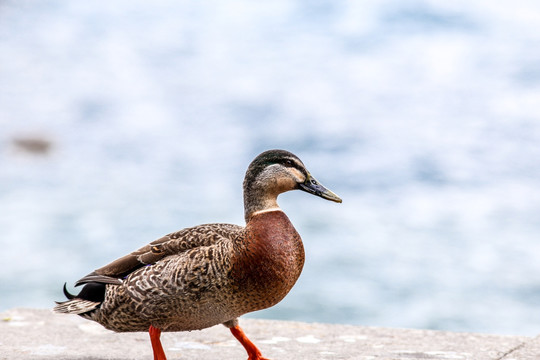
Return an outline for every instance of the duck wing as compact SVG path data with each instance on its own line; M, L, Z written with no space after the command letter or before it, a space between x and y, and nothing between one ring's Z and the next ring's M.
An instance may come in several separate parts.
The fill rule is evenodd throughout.
M134 271L144 266L154 264L160 260L168 256L178 254L197 247L208 246L224 240L231 240L239 235L244 228L238 225L226 224L208 224L184 229L166 235L144 246L139 249L112 262L96 270L77 281L75 286L86 284L92 282L96 282L106 284L122 284L122 279Z

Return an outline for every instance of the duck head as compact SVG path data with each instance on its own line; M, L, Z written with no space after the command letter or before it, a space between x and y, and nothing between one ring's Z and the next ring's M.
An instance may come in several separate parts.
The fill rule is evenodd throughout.
M309 172L303 163L296 155L284 150L268 150L257 156L248 167L243 184L244 196L245 217L247 222L257 212L279 209L277 202L277 196L284 192L292 190L301 190L328 200L340 203L342 202L341 198L318 182Z

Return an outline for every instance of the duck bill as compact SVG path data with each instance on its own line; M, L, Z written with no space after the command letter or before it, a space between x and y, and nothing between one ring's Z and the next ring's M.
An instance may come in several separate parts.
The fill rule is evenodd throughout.
M327 200L333 201L338 203L342 203L342 199L337 195L330 190L325 187L321 184L314 178L309 173L304 183L300 183L299 186L300 189L309 193L323 198Z

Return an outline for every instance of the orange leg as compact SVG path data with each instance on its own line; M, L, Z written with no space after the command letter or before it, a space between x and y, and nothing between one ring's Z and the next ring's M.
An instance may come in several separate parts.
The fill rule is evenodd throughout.
M263 357L260 351L247 337L241 328L237 325L230 328L231 332L235 337L243 346L246 350L248 354L248 360L270 360Z
M154 360L166 360L166 357L162 346L160 340L161 330L150 325L149 330L150 337L153 350Z

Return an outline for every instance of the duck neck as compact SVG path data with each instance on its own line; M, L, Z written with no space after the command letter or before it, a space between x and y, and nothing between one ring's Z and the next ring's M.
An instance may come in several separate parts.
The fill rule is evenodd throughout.
M244 206L245 220L247 224L252 217L258 214L265 212L272 211L281 210L277 202L277 194L272 194L259 187L250 187L244 186Z

